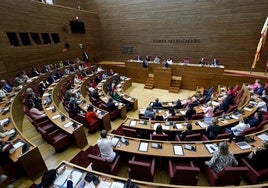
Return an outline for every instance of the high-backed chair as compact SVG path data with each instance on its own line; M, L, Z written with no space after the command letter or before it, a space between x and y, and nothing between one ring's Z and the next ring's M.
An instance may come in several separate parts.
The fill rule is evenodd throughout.
M226 113L230 113L234 111L237 107L239 105L236 104L234 105L230 105L227 111L226 112Z
M222 115L224 111L222 110L218 110L214 113L214 117L217 117Z
M88 155L89 160L92 162L92 169L98 171L109 174L116 175L119 169L120 165L120 155L117 155L114 161L110 163L106 160L101 157L99 153L99 155L95 155L89 154Z
M158 140L167 141L168 139L168 135L166 134L150 134L150 139L153 140Z
M190 134L185 137L184 141L201 141L202 137L203 136L199 133L193 133L195 134ZM180 135L176 135L176 141L181 141L180 137L178 136Z
M108 112L109 112L110 118L111 120L115 120L120 114L118 109L111 111L109 109L106 104L101 103L99 106L100 108Z
M134 179L153 182L154 178L155 170L155 160L154 158L152 159L144 159L133 156L131 160L130 159L128 163L129 167L129 178Z
M204 118L204 114L203 113L199 113L197 114L193 114L190 120L199 120Z
M136 138L137 136L137 134L136 129L135 129L124 127L121 129L123 130L123 134L128 137L132 137Z
M48 134L49 143L54 147L56 152L60 152L67 148L67 147L73 143L71 136L68 134L59 129L56 129L56 130Z
M229 137L233 134L229 132L223 132L225 133L218 134L215 139L216 140L224 139L231 138ZM209 140L205 134L203 135L202 136L202 141L208 141Z
M245 159L242 159L241 164L243 166L247 167L249 170L246 174L247 179L252 183L250 184L256 184L260 182L260 181L267 180L268 178L268 168L261 170L258 171L253 168Z
M248 168L246 167L225 167L221 172L217 173L211 168L207 166L206 167L206 172L210 185L215 186L221 186L232 185L239 186L242 178L242 176L246 175L247 171L248 173Z
M184 162L176 162L172 160L169 160L169 172L170 184L183 185L192 185L196 186L198 181L198 175L200 171L200 169L199 167L195 167L192 161Z
M190 57L185 57L183 61L183 63L188 64L190 63Z

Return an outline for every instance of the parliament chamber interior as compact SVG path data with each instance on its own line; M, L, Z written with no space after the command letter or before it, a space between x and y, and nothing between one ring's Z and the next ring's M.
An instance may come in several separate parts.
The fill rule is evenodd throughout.
M268 187L268 114L267 110L268 94L268 58L266 36L268 25L267 9L268 1L262 0L257 2L250 0L237 1L225 0L220 1L170 0L166 1L154 0L123 0L119 1L101 0L22 0L18 1L2 0L0 7L1 22L0 35L0 117L0 187L34 188L39 187L109 187L113 188L148 187L234 187ZM100 140L109 140L109 155L113 155L113 160L108 159L100 145ZM50 185L44 177L51 169L55 169L55 177Z

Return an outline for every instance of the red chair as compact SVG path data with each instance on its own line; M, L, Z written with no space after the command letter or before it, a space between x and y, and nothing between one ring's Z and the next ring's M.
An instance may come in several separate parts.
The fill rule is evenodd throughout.
M195 134L190 134L185 137L184 141L201 141L202 137L203 136L199 133L193 133ZM178 135L177 134L175 140L177 141L181 141Z
M98 171L109 174L116 175L119 169L121 161L120 162L120 157L121 156L117 155L115 160L114 161L110 163L106 160L102 158L101 158L100 154L98 155L96 155L88 154L88 158L92 163L92 169Z
M166 134L150 134L150 139L153 140L158 140L167 141L168 139L168 135Z
M222 115L224 111L222 110L218 110L214 113L214 117L217 117Z
M170 184L183 185L192 185L196 186L198 181L198 175L200 171L200 169L199 167L195 167L192 161L184 162L175 162L171 160L169 160L169 172Z
M189 64L190 62L190 57L185 57L183 63L185 64Z
M234 105L229 106L228 111L227 109L226 114L233 112L237 107L239 105L236 104Z
M124 127L121 129L123 130L123 134L128 137L132 137L136 138L137 136L137 134L136 129L135 129Z
M199 113L197 114L193 114L190 120L199 120L204 118L204 114L203 113Z
M128 163L129 167L129 178L134 179L153 182L154 178L155 170L155 159L148 159L148 156L146 159L135 157L137 156L133 156L131 160L130 159Z
M210 185L215 186L221 186L232 185L239 186L242 178L242 176L246 175L247 171L248 173L248 168L246 167L226 167L219 173L214 172L214 170L207 166L206 167L206 172Z
M261 181L267 180L268 178L268 168L258 171L253 168L245 159L242 159L241 164L243 166L247 167L249 171L246 174L247 179L253 184L256 184L260 182Z
M56 152L61 152L65 149L70 145L73 143L73 142L70 135L66 133L59 129L56 130L48 134L49 143L54 147Z
M225 132L221 134L218 134L216 138L214 139L217 140L224 139L231 138L229 137L233 134L229 132ZM202 135L202 141L208 141L209 140L206 135Z

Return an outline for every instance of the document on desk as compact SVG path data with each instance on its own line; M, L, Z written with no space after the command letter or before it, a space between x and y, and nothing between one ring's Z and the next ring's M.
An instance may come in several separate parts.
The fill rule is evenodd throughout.
M250 146L247 142L243 141L241 142L236 142L236 144L239 148L243 150L245 149L249 149L253 146Z
M73 126L73 122L71 121L65 124L64 125L65 128L67 128L71 126L72 124Z
M83 175L83 172L76 170L74 170L71 172L72 176L73 186L74 188L81 179ZM63 187L67 187L67 182L66 180L63 186Z
M118 182L114 181L111 186L111 188L124 188L124 183L120 182Z
M250 111L251 113L252 109L247 107L246 107L242 108L247 111Z
M47 107L46 110L51 110L55 107L53 106L49 107Z
M131 120L129 124L129 126L136 126L136 122L137 123L135 120Z
M162 125L162 129L165 130L169 130L169 126Z
M56 119L62 116L60 114L56 114L58 115L52 116L52 120Z
M52 94L49 93L45 93L44 92L43 97L46 97Z
M183 153L183 149L181 145L173 145L174 156L175 155L185 155Z
M207 123L200 121L197 122L198 124L201 128L205 128L209 126Z
M71 170L67 169L69 170L64 170L62 174L58 175L54 183L55 186L62 187L70 174L71 174L72 170L70 169Z
M20 147L22 147L25 143L24 142L20 140L21 141L19 141L14 144L13 145L14 148L17 149Z
M175 124L176 128L179 129L183 129L183 128L182 124L177 124L179 123Z
M208 152L212 154L213 153L218 149L218 146L215 144L205 144L206 149L207 147Z
M99 188L110 188L111 184L111 182L106 181L102 181L102 179L98 185Z
M186 110L180 110L180 114L182 115L186 115Z
M93 182L92 180L91 182L86 184L84 187L85 188L95 188L96 187Z
M263 133L257 136L257 137L261 139L262 140L268 140L268 135L265 133Z
M149 146L148 142L143 142L141 141L139 145L139 146L138 150L143 152L147 152L148 150L148 144Z

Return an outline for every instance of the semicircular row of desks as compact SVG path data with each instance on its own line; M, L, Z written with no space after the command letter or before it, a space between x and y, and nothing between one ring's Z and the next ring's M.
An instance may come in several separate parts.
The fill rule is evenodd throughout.
M196 149L194 153L191 151L180 152L180 155L176 154L174 151L179 148L179 150L184 151L183 149L184 143L190 143L188 142L173 142L166 142L146 140L128 137L129 143L128 145L121 145L119 141L116 148L115 146L115 150L132 153L155 156L172 157L180 156L185 157L210 157L213 152L217 147L215 143L216 143L222 140L204 142L198 141L190 142L191 146L195 147ZM243 113L234 115L230 114L229 117L234 117L229 119L220 120L219 125L224 126L230 125L238 122L241 117L251 116L257 109L256 107L249 107L245 104L243 108ZM86 89L90 79L94 78L94 74L84 78L81 83L76 85L75 88L76 92L80 88L82 96L81 100L83 100L86 102L80 103L80 107L86 111L88 105L91 105L89 101L86 96ZM152 124L137 120L128 119L122 124L125 126L132 127L149 130L153 131L156 128ZM107 94L107 83L117 78L120 75L116 74L110 77L106 80L104 80L98 85L100 98L106 103L109 97ZM175 123L174 122L175 126L171 126L163 125L167 122L159 122L163 126L165 131L179 132L185 129L185 126L183 126L183 122L179 122ZM231 150L236 154L244 153L248 153L253 144L247 145L248 149L242 148L238 144L232 143L231 146ZM55 104L52 103L51 106L55 105L57 107L59 104L55 98L61 84L59 83L64 83L71 78L66 77L57 84L53 89L53 97ZM206 128L202 125L202 121L195 120L191 122L193 126L193 130L203 130ZM162 147L160 151L148 146L154 145L155 142L160 143ZM104 119L104 123L109 122L103 126L108 130L112 129L111 128L110 121L105 121ZM66 122L62 123L60 119L56 122L53 122L65 128ZM246 87L243 87L245 95L249 95L247 102L249 102L250 94ZM262 145L261 139L256 139L254 145L258 146ZM122 118L124 119L126 114L124 106L120 108L120 105L119 108L124 110L121 113ZM55 120L52 115L48 109L47 115L52 119ZM75 129L71 126L69 126L71 130L76 131L80 126ZM78 139L80 139L83 137L79 134ZM99 117L105 119L106 115ZM64 113L59 110L59 113ZM81 147L80 148L84 147L84 143ZM115 138L118 138L115 134Z
M10 157L14 162L19 161L22 165L25 171L29 178L34 179L44 172L47 168L42 157L38 148L32 144L28 139L24 137L20 130L22 130L22 116L21 109L23 109L22 98L22 93L25 92L26 88L33 86L33 82L28 84L19 91L15 91L10 96L6 103L2 103L1 106L4 110L5 113L2 114L2 119L9 117L11 118L11 122L8 126L8 128L15 128L19 134L15 138L13 143L28 143L30 147L25 153L22 153L22 147L18 147L18 148ZM83 127L81 124L77 123L78 126L74 128L70 122L74 122L74 120L68 118L68 116L61 111L59 107L60 101L57 96L57 93L60 87L60 83L64 83L64 81L68 80L70 76L66 76L60 80L57 84L52 84L50 88L46 91L50 94L52 90L53 101L51 105L47 107L44 103L43 106L48 117L50 117L53 122L62 129L69 133L73 135L76 143L79 148L83 148L87 143L87 141ZM146 144L148 146L154 142L148 140L144 140L129 138L129 145L127 146L119 144L115 149L117 150L121 150L125 152L135 153L135 152L147 155L155 155L159 156L160 152L152 148L152 154L150 154L150 147L147 147L146 153L145 151ZM169 142L163 142L162 151L166 151L164 156L170 157L179 156L174 153L174 144L170 144ZM88 100L86 96L86 84L85 80L89 80L92 75L83 79L80 86L82 95L87 103L81 103L82 109L86 109L87 106L90 105ZM196 142L197 146L198 156L208 157L212 154L201 148L204 145L203 142ZM137 107L137 100L124 94L122 95L132 102L135 110ZM249 152L249 150L238 148L234 144L234 153L240 153ZM110 121L104 119L104 126L107 130L111 129ZM184 152L184 157L189 157L193 156L196 157L197 152L195 154ZM60 114L67 117L66 121L62 122L61 118L56 117ZM10 113L8 110L7 105L11 100ZM123 81L119 87L126 89ZM254 145L261 145L257 138ZM35 169L31 168L32 164L37 164ZM99 113L101 114L100 118L105 117L105 114ZM202 154L199 155L199 151L206 151ZM126 79L126 85L131 85ZM38 79L40 80L46 75L43 75ZM43 101L47 94L45 93L42 100ZM144 151L139 151L140 146ZM56 107L56 111L51 109ZM29 158L34 159L29 162ZM214 145L217 141L216 141L211 144ZM105 87L103 87L103 90L106 90ZM121 115L122 119L125 116ZM255 112L252 109L251 112ZM177 145L175 148L179 148ZM168 153L166 149L170 151ZM122 147L117 147L120 145ZM134 149L137 147L139 149Z

